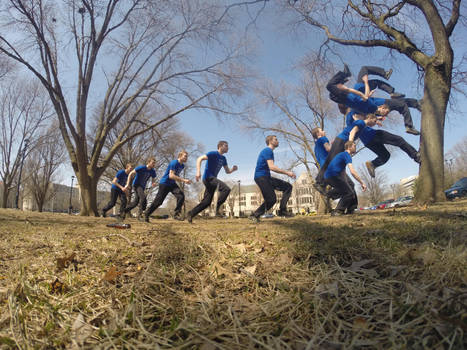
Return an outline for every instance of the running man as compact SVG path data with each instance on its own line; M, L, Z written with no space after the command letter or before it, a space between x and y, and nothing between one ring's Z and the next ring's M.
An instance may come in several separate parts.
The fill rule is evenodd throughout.
M324 130L323 130L319 127L315 127L317 128L312 129L311 134L315 141L315 145L314 152L318 163L320 167L321 168L324 164L328 155L329 151L331 150L331 146L329 141Z
M226 173L230 174L239 168L235 165L231 168L229 168L226 158L224 154L228 152L228 141L219 141L217 147L217 151L212 151L198 158L196 164L197 166L196 181L199 181L201 177L201 163L206 160L207 160L205 167L204 173L202 178L205 189L203 198L199 204L187 213L187 221L191 224L194 217L210 205L213 199L215 191L218 187L219 193L216 208L216 217L223 217L218 211L227 198L231 190L226 184L217 178L219 171L223 167Z
M325 184L333 187L334 192L337 192L340 200L336 208L331 214L333 216L337 216L345 214L352 214L357 207L358 201L354 187L348 181L346 173L346 167L348 167L351 174L360 184L364 192L366 190L366 186L353 167L352 162L352 156L356 151L356 144L352 141L347 141L345 144L345 151L336 155L329 165L324 175Z
M273 207L277 200L275 190L283 192L282 198L280 202L279 212L279 216L286 217L290 217L294 215L287 212L287 204L292 192L292 184L277 178L271 177L270 171L286 175L294 179L297 177L293 172L281 169L274 164L274 149L280 145L275 135L270 135L266 137L266 143L267 147L260 152L257 162L254 176L254 180L260 189L263 197L264 201L256 211L250 215L249 219L255 223L260 221L259 217Z
M135 197L133 201L126 207L121 216L123 220L128 213L139 204L138 217L139 220L142 220L142 214L145 209L147 204L147 200L145 192L146 185L149 178L152 178L152 187L155 187L156 183L155 181L156 175L155 167L156 161L154 157L150 157L148 160L146 165L142 165L138 166L133 170L129 173L126 186L128 188L130 188L130 183L133 177L134 177L132 184L135 191Z
M185 150L179 152L177 159L171 161L159 183L159 190L153 202L144 213L144 220L149 223L149 216L162 204L169 193L172 193L175 197L177 201L176 207L174 211L174 219L179 220L184 220L181 216L181 209L185 198L184 193L177 184L176 181L182 182L188 184L192 184L191 180L180 177L180 173L184 168L184 164L187 160L188 154Z
M134 169L131 163L127 163L125 168L118 171L112 181L111 192L111 196L110 200L106 206L102 210L102 217L106 217L106 212L115 206L118 197L120 199L120 206L119 215L122 215L127 203L127 195L130 189L126 185L129 173Z

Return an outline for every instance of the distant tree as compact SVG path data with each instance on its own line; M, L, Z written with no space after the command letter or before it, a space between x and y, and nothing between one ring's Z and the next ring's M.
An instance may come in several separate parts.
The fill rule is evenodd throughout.
M374 178L370 177L366 170L365 166L359 166L358 173L361 177L363 181L367 186L367 190L364 192L360 192L357 196L361 197L371 205L374 205L384 200L388 192L387 181L387 177L384 172L381 171L376 173Z
M18 175L23 156L23 152L26 139L29 143L29 147L25 150L24 159L34 149L37 144L41 134L41 129L46 126L47 120L51 118L53 114L49 98L43 88L38 83L16 78L15 80L11 79L4 79L0 85L0 178L3 183L3 191L1 201L1 205L4 209L7 205L7 202L10 191L17 185Z
M34 148L32 149L25 168L28 174L27 183L27 190L33 198L37 206L39 212L42 212L45 202L55 195L53 183L57 180L57 171L62 164L66 161L66 153L60 131L56 124L52 124L38 139Z
M447 180L446 187L452 185L456 181L462 178L467 176L467 136L466 136L450 149L447 153L445 158L446 166L446 176Z

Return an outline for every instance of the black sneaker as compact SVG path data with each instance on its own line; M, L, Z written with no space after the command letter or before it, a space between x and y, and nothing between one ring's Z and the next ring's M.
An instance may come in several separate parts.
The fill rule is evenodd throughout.
M414 161L418 163L419 164L421 164L421 155L419 151L418 151L415 156Z
M366 161L368 162L365 162L366 167L370 176L373 178L375 178L375 168L372 162L370 161Z
M145 214L144 218L144 222L149 223L150 223L150 221L149 216L146 216Z
M405 94L396 92L394 92L390 94L390 96L392 99L396 99L405 97Z
M252 214L253 215L251 215L247 218L254 223L256 224L260 222L260 219Z
M386 80L389 80L391 76L393 71L391 67L389 70L385 72L384 77Z
M294 214L287 211L280 211L278 214L279 217L286 218L294 217L295 216Z
M174 220L183 221L184 219L180 213L176 213L173 218Z
M218 212L216 212L215 217L216 218L226 219L228 217Z
M422 107L423 99L419 99L417 104L416 109L420 112L422 112Z
M126 214L127 213L124 212L120 213L116 218L118 223L119 222L123 222L126 216Z
M348 65L344 63L344 68L343 73L344 73L346 77L350 77L351 75L350 69L349 69Z
M106 213L107 212L103 211L102 210L101 217L106 218Z
M326 187L321 184L321 183L316 182L312 184L316 191L317 191L321 194L325 196L327 195L327 193L325 188Z
M414 128L412 127L408 127L407 125L406 129L406 133L408 133L414 135L420 135L420 132Z
M344 215L344 212L340 210L334 210L331 212L331 216L340 216Z
M186 219L188 222L188 223L192 224L193 217L191 213L189 212L188 211L186 218Z

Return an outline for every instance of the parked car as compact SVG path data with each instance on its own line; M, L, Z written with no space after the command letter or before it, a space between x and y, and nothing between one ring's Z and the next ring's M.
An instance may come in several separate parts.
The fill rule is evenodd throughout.
M453 199L457 197L463 197L467 196L467 177L464 177L455 183L448 189L444 191L447 198L448 199Z
M395 199L390 199L383 201L377 204L376 206L377 208L375 209L385 209L387 206L389 204L395 201L393 200Z
M413 196L404 196L400 197L393 202L388 204L386 207L386 208L403 207L409 205L413 199Z

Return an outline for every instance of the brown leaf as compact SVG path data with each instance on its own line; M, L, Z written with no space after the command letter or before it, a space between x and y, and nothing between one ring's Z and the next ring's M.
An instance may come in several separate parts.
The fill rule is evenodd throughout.
M67 268L71 263L76 262L75 260L76 254L73 252L70 256L61 258L57 258L56 261L57 269L60 270Z
M50 286L51 292L52 293L54 294L61 293L65 292L67 288L66 287L64 284L65 283L60 282L58 278L56 278L54 282L52 282Z
M367 330L369 326L367 320L362 317L357 317L354 319L353 326L355 328L361 329L363 330Z
M112 266L105 274L102 279L108 282L115 282L118 277L119 276L123 273L118 271L117 270L115 266Z

